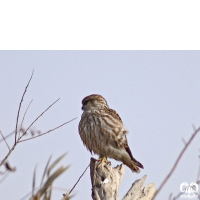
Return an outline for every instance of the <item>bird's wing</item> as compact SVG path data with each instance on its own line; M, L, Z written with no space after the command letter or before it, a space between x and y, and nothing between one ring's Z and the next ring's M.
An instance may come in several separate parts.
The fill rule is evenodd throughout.
M114 118L121 122L122 123L123 123L119 115L115 110L111 109L105 109L105 113L109 114Z
M142 164L137 161L133 156L131 151L128 145L128 143L126 135L127 131L124 127L122 121L120 117L116 111L111 109L107 109L106 108L105 113L111 116L116 120L119 122L120 122L121 126L118 125L115 127L115 124L112 124L110 127L108 123L107 125L112 131L110 132L111 134L110 140L112 140L112 144L116 147L118 148L120 147L124 148L129 155L132 161L139 167L143 168ZM118 131L115 130L115 128L119 128L118 129Z
M126 135L127 131L124 126L120 117L116 111L111 109L105 109L101 111L101 114L99 119L100 130L103 134L114 147L124 147L127 143Z

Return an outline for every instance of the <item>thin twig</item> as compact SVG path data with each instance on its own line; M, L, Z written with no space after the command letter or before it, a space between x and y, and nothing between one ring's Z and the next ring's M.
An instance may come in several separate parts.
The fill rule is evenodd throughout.
M16 146L20 141L20 140L26 133L29 129L35 122L36 120L37 122L37 119L43 115L48 109L56 103L59 99L57 100L52 104L43 112L36 118L26 130L19 138L16 143L15 142L12 148L8 153L5 158L1 161L0 166L1 167L10 155L15 148Z
M36 118L26 130L22 135L23 136L20 136L18 140L19 140L26 134L29 129L41 116L49 109L57 102L60 98L58 99L54 102L46 109Z
M19 135L18 140L20 136L21 127L22 128L25 116L33 100L34 99L32 99L27 108L24 114L21 124L19 131Z
M5 140L6 139L11 136L11 135L15 133L15 131L14 131L9 134L5 136ZM1 139L0 142L4 141L4 139Z
M2 137L6 144L10 152L10 148L6 140L1 131L0 129L0 132L2 136Z
M79 178L78 180L68 194L70 194L73 190L80 180L81 178L89 167L91 165L89 164L82 174Z
M189 140L186 144L181 152L178 157L175 163L169 173L159 187L156 193L155 194L155 195L152 200L156 199L155 198L161 190L171 176L174 171L176 168L181 158L188 147L197 134L200 130L200 126L199 128L195 130L195 131L192 135Z
M10 155L15 148L17 144L16 142L11 149L2 161L1 160L0 167L1 167Z
M17 135L17 129L19 116L22 102L28 87L33 75L34 71L34 69L31 76L31 79L30 77L29 81L26 87L25 86L25 90L23 94L20 102L18 111L17 116L16 126L15 131L15 143L16 145Z
M59 127L56 127L48 131L37 136L32 137L27 139L21 140L20 139L19 143L22 142L36 138L48 133L53 131L65 125L66 124L67 124L76 119L77 119L77 117L67 122L63 123L64 124L57 126Z

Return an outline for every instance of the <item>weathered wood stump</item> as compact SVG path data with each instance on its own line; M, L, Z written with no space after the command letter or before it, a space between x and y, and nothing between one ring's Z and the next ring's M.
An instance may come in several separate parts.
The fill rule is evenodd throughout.
M122 164L117 166L113 168L111 164L101 163L103 164L99 167L98 168L99 163L96 159L92 158L91 157L90 168L90 173L92 185L92 196L93 200L118 200L118 191L123 177L125 172L125 166ZM144 177L134 182L129 190L122 200L150 200L153 198L154 194L156 191L154 183L151 183L144 187L144 182L146 178L146 174Z

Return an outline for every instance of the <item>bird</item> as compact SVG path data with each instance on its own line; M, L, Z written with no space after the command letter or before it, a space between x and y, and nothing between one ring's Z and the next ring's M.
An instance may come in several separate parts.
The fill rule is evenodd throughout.
M79 130L79 134L81 138L83 143L90 152L99 155L99 159L100 165L104 162L108 164L109 162L106 158L111 158L123 162L127 166L134 172L138 173L140 172L140 168L144 168L142 164L134 158L130 149L128 143L126 135L128 131L126 129L118 113L114 110L109 107L105 98L98 94L92 94L85 97L82 101L82 108L83 112L79 124L78 128Z

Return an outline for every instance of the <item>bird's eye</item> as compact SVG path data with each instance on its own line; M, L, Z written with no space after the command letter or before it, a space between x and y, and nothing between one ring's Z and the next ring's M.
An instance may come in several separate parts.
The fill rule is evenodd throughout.
M88 105L86 104L90 101L84 101L83 105Z

